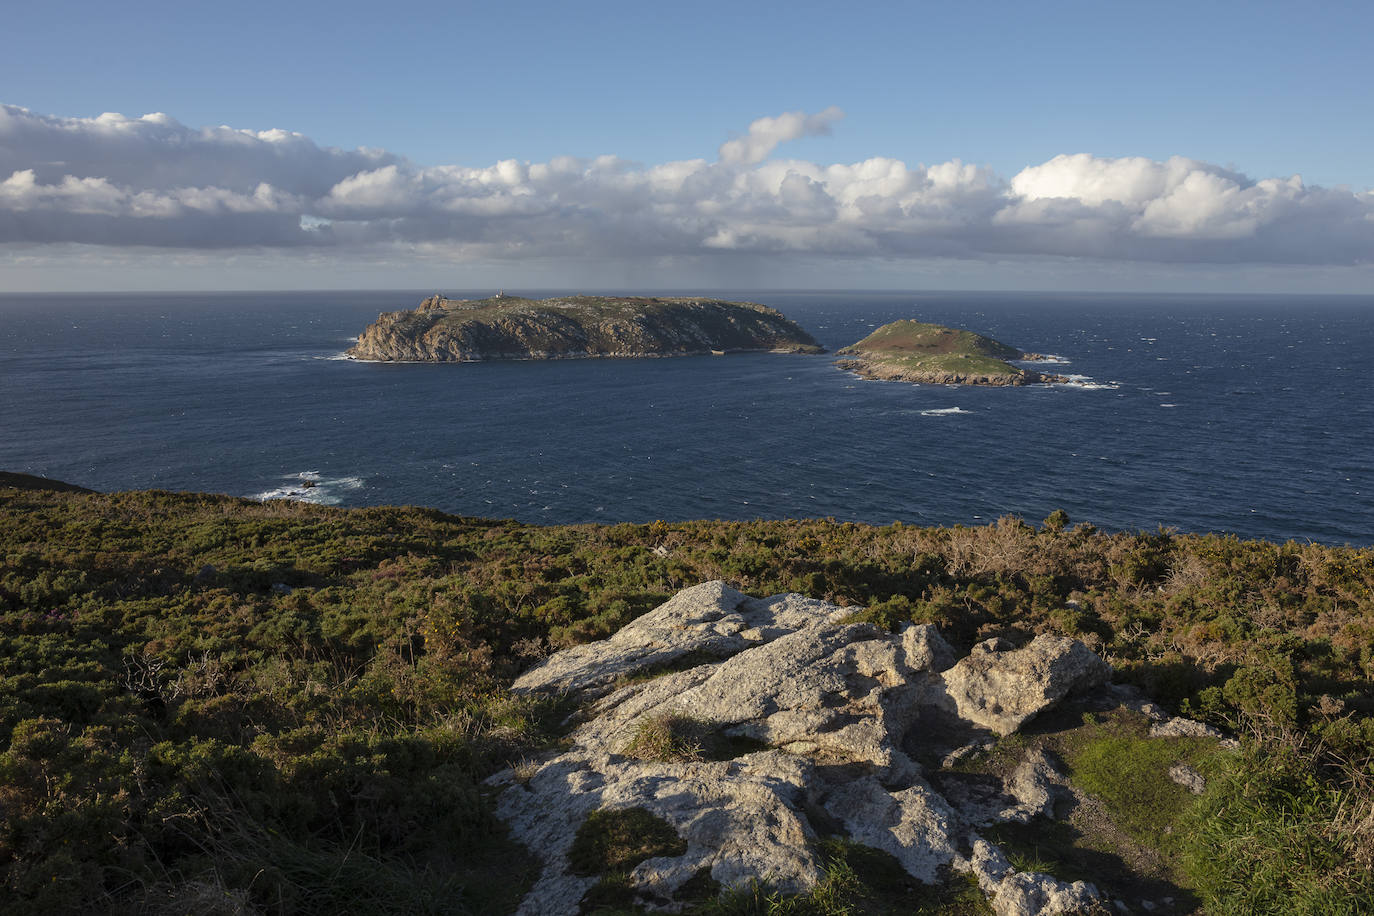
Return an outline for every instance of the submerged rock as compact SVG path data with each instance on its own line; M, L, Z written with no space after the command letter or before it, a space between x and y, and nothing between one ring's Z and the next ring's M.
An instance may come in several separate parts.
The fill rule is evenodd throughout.
M572 914L596 879L573 874L567 858L579 827L594 810L642 808L669 824L685 842L685 853L642 861L628 876L641 905L672 909L683 886L704 871L726 888L766 879L783 892L804 892L823 877L812 841L839 830L855 841L890 853L915 880L943 881L950 869L975 874L999 913L1073 912L1065 906L1097 897L1092 887L1016 872L977 832L980 825L1050 815L1060 774L1044 754L1030 754L990 797L946 796L926 779L914 757L950 751L933 737L954 715L964 732L1006 734L1076 689L1103 683L1110 669L1078 641L1041 636L1022 649L987 642L961 661L933 625L909 625L897 634L847 620L850 611L794 594L755 600L716 581L685 590L606 640L561 651L516 680L513 690L573 694L586 704L568 749L542 761L527 779L509 770L489 780L501 789L496 810L513 835L544 859L544 871L518 911L523 914ZM671 734L677 728L685 738L646 747L649 735Z

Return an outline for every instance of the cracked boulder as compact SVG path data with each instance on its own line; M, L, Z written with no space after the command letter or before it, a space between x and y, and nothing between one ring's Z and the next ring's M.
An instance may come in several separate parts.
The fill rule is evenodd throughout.
M926 883L944 881L951 869L975 875L999 913L1071 912L1060 907L1096 897L1090 885L1064 885L1047 876L1016 872L976 831L987 824L1047 815L1060 774L1044 756L1030 757L979 804L947 796L927 779L916 759L948 753L934 739L954 716L967 732L1005 734L1076 689L1104 683L1108 666L1077 641L1040 636L1023 649L988 642L960 661L933 625L912 625L892 634L867 623L847 623L851 611L793 594L757 600L713 581L684 591L605 640L559 652L515 681L513 691L569 694L581 700L579 723L566 748L528 767L495 775L489 782L500 790L496 811L517 838L544 861L543 871L517 912L528 916L574 914L598 878L581 874L568 861L578 831L593 811L641 808L665 822L682 841L679 854L657 856L637 864L626 878L640 906L671 910L703 872L726 889L765 879L782 892L805 892L824 876L813 847L820 836L838 833L892 855L913 878Z
M1013 733L1034 716L1055 704L1074 691L1105 685L1110 677L1110 667L1081 641L1044 634L1036 637L1026 646L1018 649L1001 639L991 639L975 646L970 654L943 674L944 685L949 699L962 719L987 728L1001 736Z

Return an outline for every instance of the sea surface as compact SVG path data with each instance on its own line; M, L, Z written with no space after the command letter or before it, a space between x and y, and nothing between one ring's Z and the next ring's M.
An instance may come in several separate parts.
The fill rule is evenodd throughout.
M758 354L655 359L449 364L376 364L346 360L340 354L378 312L416 306L427 291L0 296L0 470L39 474L103 490L154 488L219 492L260 499L295 498L341 505L416 504L456 513L545 523L821 517L886 524L983 524L1010 513L1037 522L1058 507L1101 528L1231 532L1246 538L1374 544L1374 297L966 293L712 292L778 307L832 349L856 341L884 322L905 317L961 326L1064 361L1045 369L1075 376L1076 383L995 390L863 381L834 367L829 356Z

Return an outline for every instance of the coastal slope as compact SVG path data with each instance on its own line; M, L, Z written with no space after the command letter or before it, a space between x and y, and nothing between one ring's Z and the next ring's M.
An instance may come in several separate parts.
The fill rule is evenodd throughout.
M1042 374L1031 369L1012 365L1008 360L1032 360L1040 357L970 331L906 319L884 325L860 341L836 352L845 358L835 364L868 379L907 381L912 383L999 386L1017 386L1040 382L1067 381L1062 376Z
M413 310L384 313L363 332L347 354L353 358L378 361L464 362L496 360L670 356L746 351L821 352L822 348L807 332L775 310L759 304L699 298L669 298L578 296L535 300L503 295L481 300L454 300L435 295Z

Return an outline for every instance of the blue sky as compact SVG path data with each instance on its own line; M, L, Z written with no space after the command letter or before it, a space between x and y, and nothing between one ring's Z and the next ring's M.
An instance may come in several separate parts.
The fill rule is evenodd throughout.
M510 277L552 283L595 262L647 283L677 284L708 260L721 280L786 286L788 278L881 276L880 285L1014 283L1156 287L1365 289L1370 276L1362 220L1374 225L1374 70L1374 4L1227 3L859 4L705 2L692 4L238 3L218 6L145 1L110 6L52 1L8 10L6 53L0 56L0 101L51 120L40 155L13 118L0 134L0 181L31 168L36 180L0 198L0 288L49 288L105 275L134 286L323 285L346 263L347 282ZM200 207L190 246L147 228L171 212L100 211L104 222L138 219L131 232L74 224L92 208L65 194L66 222L47 225L36 214L56 214L57 163L74 160L53 145L83 120L114 111L133 119L160 111L191 132L214 126L299 133L319 148L383 150L393 158L348 166L384 168L394 159L419 188L453 190L425 167L489 168L506 159L533 164L608 156L644 168L718 156L720 146L760 119L832 109L843 112L768 146L768 157L824 167L890 158L914 170L954 161L983 168L1008 195L1024 169L1082 153L1066 167L1100 173L1103 163L1182 158L1202 165L1161 177L1167 220L1144 198L1123 201L1135 216L1095 213L1145 240L1079 248L1067 237L1042 245L1004 236L1008 223L1062 226L1063 213L985 211L989 232L974 238L966 218L984 198L940 198L966 236L956 247L931 243L930 200L911 201L922 174L891 192L908 222L865 223L835 176L801 168L802 178L843 205L829 229L814 208L761 224L758 199L733 212L717 197L691 211L696 250L678 212L670 228L636 226L635 239L662 229L673 241L618 252L613 233L596 235L594 215L608 212L606 176L595 177L597 192L513 181L515 198L549 195L546 212L580 214L560 234L584 233L585 245L532 239L450 202L438 228L433 212L369 197L369 213L277 183L272 210L339 236L288 240L278 228L256 239L244 227L216 230ZM204 171L165 188L155 176L118 181L89 149L84 181L109 179L126 195L231 188L208 152ZM1347 190L1349 200L1254 189L1254 183L1296 176L1310 189ZM1268 215L1245 224L1210 214L1220 200ZM1173 190L1220 176L1235 186L1185 200ZM414 224L385 241L365 222L382 218ZM754 181L756 193L782 194L782 169ZM1303 214L1283 224L1273 214L1280 201ZM1050 182L1081 203L1083 183ZM805 237L786 228L799 222L817 228ZM1330 257L1314 249L1312 237L1330 241Z

